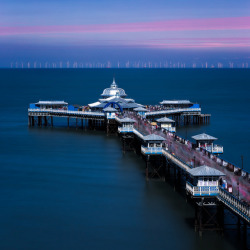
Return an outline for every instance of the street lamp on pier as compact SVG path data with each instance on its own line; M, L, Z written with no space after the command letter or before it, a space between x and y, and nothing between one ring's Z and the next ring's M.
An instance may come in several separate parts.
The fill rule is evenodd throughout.
M243 171L243 155L241 155L241 157L242 169Z

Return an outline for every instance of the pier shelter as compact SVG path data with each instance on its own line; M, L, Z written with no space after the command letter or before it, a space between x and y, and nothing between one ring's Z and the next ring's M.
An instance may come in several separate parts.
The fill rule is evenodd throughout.
M67 110L68 108L68 103L63 101L40 101L34 104L30 104L34 106L30 108L37 108L42 110L47 109L62 109Z
M162 154L163 142L164 140L165 142L165 138L162 137L158 135L153 134L149 134L151 135L145 136L143 138L143 143L141 147L141 152L145 155L153 155L157 154L161 155Z
M193 169L189 170L189 174L190 176L189 181L186 182L186 191L192 195L190 196L196 197L217 196L219 193L219 180L222 176L226 175L220 171L210 167L204 165Z
M193 103L188 100L163 100L163 101L159 103L165 107L165 108L169 109L184 108L188 108L194 105L193 104Z
M166 117L162 117L164 118L160 118L156 120L156 121L162 130L163 129L164 129L170 132L174 133L176 132L175 121Z
M143 117L145 117L145 113L149 111L145 108L143 107L138 107L133 109L137 114L138 114Z
M117 111L117 109L110 107L106 107L108 108L104 108L103 111L106 115L106 118L109 119L115 119Z
M196 145L196 148L202 148L206 150L211 153L220 154L224 153L223 152L223 146L214 144L214 141L218 139L214 137L204 133L197 135L191 137L196 141L195 147Z
M118 132L121 133L133 133L134 124L136 121L130 118L127 117L122 119L118 119L117 118L118 122L122 125L118 126Z

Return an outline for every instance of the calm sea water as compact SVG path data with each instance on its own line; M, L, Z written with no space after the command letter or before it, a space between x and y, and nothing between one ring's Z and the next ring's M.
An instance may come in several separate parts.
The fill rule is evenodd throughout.
M27 113L28 104L39 100L52 99L64 100L72 104L86 104L96 101L104 88L109 87L114 74L119 87L124 88L128 96L143 104L156 104L164 99L189 99L202 105L203 113L212 113L211 124L204 126L191 127L177 131L180 135L189 137L203 131L219 138L218 142L224 146L224 158L241 166L240 156L244 155L244 168L250 170L249 144L250 138L250 97L250 70L104 70L0 70L1 89L0 94L0 201L0 249L7 249L166 249L238 249L233 232L227 232L224 238L213 232L207 232L201 239L194 231L193 223L194 210L179 193L174 191L172 185L158 181L146 181L144 175L144 161L132 152L122 155L120 140L115 136L108 136L102 131L88 132L60 127L56 128L28 128Z

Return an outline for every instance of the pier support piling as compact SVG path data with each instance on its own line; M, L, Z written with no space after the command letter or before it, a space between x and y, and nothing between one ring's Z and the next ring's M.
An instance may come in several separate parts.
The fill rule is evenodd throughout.
M47 116L44 116L44 125L46 128L48 124L47 120Z
M150 155L146 156L146 170L145 172L146 176L147 181L149 177L149 164L150 156L148 156Z

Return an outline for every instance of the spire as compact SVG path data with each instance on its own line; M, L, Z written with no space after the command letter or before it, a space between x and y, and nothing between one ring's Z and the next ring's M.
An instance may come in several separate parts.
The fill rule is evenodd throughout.
M117 88L116 82L115 81L115 77L113 77L113 81L111 85L111 88Z

